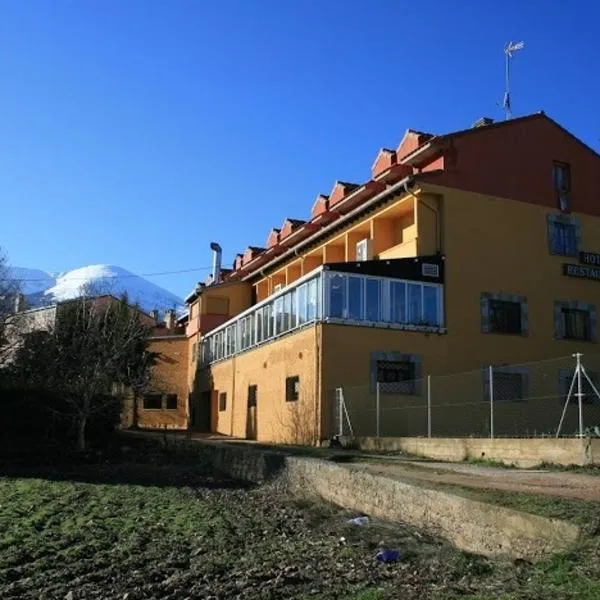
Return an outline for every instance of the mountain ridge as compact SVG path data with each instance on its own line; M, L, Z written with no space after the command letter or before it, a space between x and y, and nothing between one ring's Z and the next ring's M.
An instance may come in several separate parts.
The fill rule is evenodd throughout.
M22 292L26 298L28 308L35 308L75 298L85 294L110 294L118 297L126 293L132 303L138 303L143 311L147 313L156 310L163 312L174 308L178 314L185 312L185 304L182 298L142 277L116 265L102 264L92 264L61 273L52 274L38 269L19 267L11 267L11 277L18 281Z

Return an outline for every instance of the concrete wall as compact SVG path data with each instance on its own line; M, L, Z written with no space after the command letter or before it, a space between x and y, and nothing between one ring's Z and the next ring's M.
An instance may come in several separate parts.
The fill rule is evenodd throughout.
M445 537L462 550L494 557L506 556L536 561L554 552L571 550L578 542L580 531L577 526L557 519L549 519L501 507L371 474L350 465L340 465L316 459L285 456L281 454L232 444L187 442L180 441L198 454L199 459L205 466L210 465L217 471L243 480L260 482L279 477L297 496L318 497L343 507L387 520L406 523L436 536Z
M297 492L305 495L313 493L328 501L346 508L391 521L403 522L449 540L462 550L492 557L524 558L535 561L553 552L571 550L578 541L580 533L578 526L555 519L549 519L439 491L367 473L349 465L342 466L324 461L290 457L287 461L286 475L293 489Z
M319 423L317 417L320 400L320 369L318 360L321 326L310 326L291 335L283 337L230 359L222 361L212 365L207 383L214 390L213 399L214 431L227 435L273 442L314 443L317 439ZM299 376L299 400L290 402L286 401L286 377ZM248 388L252 385L257 385L257 405L254 409L248 406ZM226 393L226 410L219 410L218 398L221 393Z
M535 467L545 463L567 466L572 465L581 465L600 464L600 439L541 439L499 438L491 439L469 438L384 438L364 437L359 440L361 448L365 450L400 451L437 460L457 462L472 459L485 459L525 468Z

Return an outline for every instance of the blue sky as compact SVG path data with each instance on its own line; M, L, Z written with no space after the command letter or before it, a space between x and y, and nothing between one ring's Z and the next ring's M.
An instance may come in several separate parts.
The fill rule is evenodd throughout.
M365 181L379 147L397 145L407 127L440 133L466 127L482 115L502 118L500 104L504 82L503 45L510 40L525 40L526 48L514 58L513 107L515 115L544 110L595 149L600 149L600 35L600 4L590 0L576 2L412 2L232 0L220 3L197 0L2 0L0 8L0 242L14 265L61 271L92 263L117 264L140 274L211 266L210 240L222 244L226 266L248 245L263 245L271 226L280 226L286 216L305 219L318 192L329 193L335 180ZM151 280L183 296L205 272L156 277Z

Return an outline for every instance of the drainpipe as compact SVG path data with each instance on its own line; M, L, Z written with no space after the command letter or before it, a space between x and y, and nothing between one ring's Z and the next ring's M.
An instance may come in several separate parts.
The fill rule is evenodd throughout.
M212 274L213 284L219 283L220 278L221 268L222 250L220 245L215 242L211 242L210 248L213 252L213 265Z

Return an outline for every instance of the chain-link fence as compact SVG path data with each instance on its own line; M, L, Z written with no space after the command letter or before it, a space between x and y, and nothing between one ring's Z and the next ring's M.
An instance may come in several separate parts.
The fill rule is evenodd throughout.
M592 435L600 436L600 355L575 355L553 359L526 363L484 367L477 370L446 375L427 376L421 379L400 380L403 370L398 370L399 380L374 381L370 385L337 388L327 395L327 402L331 409L330 433L339 435L389 437L414 436L446 437L535 437Z

